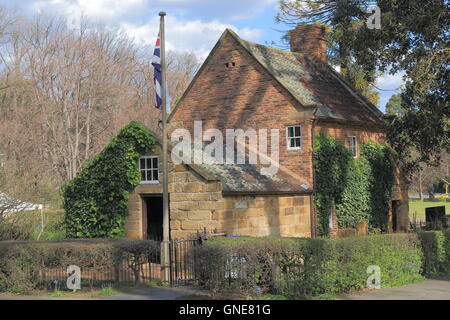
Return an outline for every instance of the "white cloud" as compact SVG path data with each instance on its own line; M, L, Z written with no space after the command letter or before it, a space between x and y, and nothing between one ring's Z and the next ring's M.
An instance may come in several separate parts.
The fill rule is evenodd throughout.
M211 18L228 21L236 21L257 16L267 7L277 2L277 0L242 0L238 1L222 0L115 0L25 0L19 5L27 8L30 12L67 14L69 12L80 11L88 17L107 22L111 22L126 21L130 23L139 20L143 21L151 14L156 15L157 11L164 10L169 14L191 20L199 19L204 20L210 20ZM1 3L6 0L0 0Z
M389 74L384 74L380 77L377 80L376 84L380 89L389 90L396 90L398 89L404 84L403 77L405 74L404 72L400 72L393 75Z
M262 34L262 30L256 29L247 29L249 28L238 29L232 25L219 22L220 21L204 22L199 20L189 21L183 21L173 17L166 17L166 50L181 51L192 51L201 59L205 58L226 28L234 29L243 39L254 41L258 41ZM141 43L153 46L159 29L159 18L157 17L147 23L142 25L137 25L129 23L122 23L121 25L125 31L137 41Z
M177 13L184 13L184 17L198 15L204 18L213 15L217 18L224 18L231 21L235 21L254 17L263 11L264 8L278 2L278 0L217 0L154 0L150 4L173 10Z
M81 14L94 22L101 22L108 26L117 25L121 27L138 42L153 47L158 32L159 24L158 11L164 10L168 12L166 19L166 40L167 50L182 51L192 51L201 59L205 58L223 32L227 28L233 29L244 39L252 41L260 41L263 33L262 29L252 28L238 28L228 21L237 20L256 15L261 12L264 8L277 2L277 0L242 0L238 1L220 0L213 1L209 0L28 0L27 4L23 4L32 13L58 14L68 18L68 26L76 28L79 24Z

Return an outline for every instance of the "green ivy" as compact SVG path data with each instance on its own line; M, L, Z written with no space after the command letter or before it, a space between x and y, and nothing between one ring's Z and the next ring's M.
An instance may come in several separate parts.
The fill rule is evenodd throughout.
M377 144L369 140L364 146L362 151L362 155L369 162L370 168L370 178L369 182L370 194L370 205L369 226L374 230L378 230L382 232L387 232L387 219L391 204L392 193L394 184L394 170L395 166L393 162L393 151L389 146Z
M140 154L153 151L155 143L155 137L141 124L132 122L121 129L117 137L113 138L103 151L86 164L77 177L73 179L63 186L62 191L65 214L64 222L67 238L116 238L124 236L124 225L127 212L127 206L130 193L140 182L140 174L137 164Z
M370 186L371 170L369 162L363 157L350 162L349 169L345 180L341 182L344 186L344 189L339 199L336 200L336 213L338 220L338 224L339 228L356 228L361 220L369 220L370 212L370 200L371 196L370 191Z
M391 149L384 145L380 145L370 141L363 146L360 159L353 159L349 150L339 142L322 134L315 139L314 158L316 185L316 195L314 200L318 213L318 224L317 229L319 236L327 236L329 227L328 222L332 205L335 204L339 228L355 228L363 220L368 220L370 231L387 232L387 221L394 180L392 156Z
M333 201L339 202L342 194L345 189L345 182L347 179L349 168L352 162L351 152L341 144L335 140L322 134L316 137L315 141L314 156L315 174L317 194L314 199L315 205L318 211L318 219L317 230L319 235L324 236L328 234L328 224L330 211Z

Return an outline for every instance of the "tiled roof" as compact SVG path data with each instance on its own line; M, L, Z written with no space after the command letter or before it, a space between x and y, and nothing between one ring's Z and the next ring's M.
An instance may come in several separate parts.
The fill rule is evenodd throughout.
M224 187L223 191L226 192L288 192L306 192L311 191L312 188L306 184L302 184L299 180L294 178L287 173L279 170L276 175L271 176L261 174L260 170L260 166L249 164L207 164L202 164L201 167L220 179L222 180Z
M321 118L359 123L363 125L373 124L378 125L384 125L381 112L363 97L354 90L327 64L317 64L302 54L276 49L242 40L232 31L227 29L221 39L229 32L259 63L266 70L304 107L319 107L316 116ZM222 164L212 165L203 164L190 166L204 176L216 177L223 182L224 192L310 192L313 187L304 182L301 177L296 177L281 168L275 176L268 176L261 174L261 167L257 165L245 164ZM185 94L186 95L195 80L195 77ZM171 116L172 116L180 103L181 98Z
M381 111L356 92L345 80L328 65L315 63L303 54L273 48L240 39L233 31L228 30L269 73L273 75L278 82L285 87L300 104L306 107L313 106L320 106L318 116L326 118L348 121L359 122L367 124L384 124Z

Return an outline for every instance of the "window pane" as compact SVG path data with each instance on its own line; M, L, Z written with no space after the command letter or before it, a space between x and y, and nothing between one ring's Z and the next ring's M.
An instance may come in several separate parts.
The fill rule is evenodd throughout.
M145 171L146 170L141 170L141 181L145 181L146 180Z
M288 127L288 137L293 137L294 132L294 128L292 127Z
M151 168L151 158L146 158L146 168L149 169Z
M152 159L153 161L153 166L152 167L153 169L158 168L158 158L154 158Z
M289 144L289 145L291 148L295 147L295 141L294 140L296 139L290 139Z
M158 181L158 170L152 170L152 180L154 181Z
M296 126L295 129L295 136L298 137L301 135L300 132L300 126Z
M145 167L145 159L141 158L140 161L140 169L144 169Z
M297 138L295 139L296 147L300 147L301 145L301 139L299 138Z

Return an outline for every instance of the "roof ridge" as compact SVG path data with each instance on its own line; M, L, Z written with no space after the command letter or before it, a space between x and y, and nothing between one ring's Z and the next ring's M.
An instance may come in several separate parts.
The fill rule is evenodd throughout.
M247 48L247 49L254 58L259 61L259 58L255 56L251 50L245 46L245 44L254 45L258 46L284 54L294 56L301 57L311 63L315 68L320 69L320 66L325 66L334 78L336 78L341 85L343 87L353 96L357 99L371 112L380 120L384 122L382 115L383 113L365 97L361 94L345 79L337 72L327 63L322 64L318 65L315 61L306 55L302 53L298 52L294 52L271 47L266 45L242 39L233 31L229 29L233 36L239 40L243 46ZM260 62L270 74L286 87L286 89L290 92L289 86L285 85L281 79L278 79L278 77ZM294 96L302 105L306 105L301 101L294 95ZM322 100L318 97L314 94L313 95L320 101ZM327 104L322 102L323 106Z
M312 104L306 103L296 94L292 90L285 82L285 81L272 72L264 62L258 57L254 53L248 45L252 44L272 50L279 52L283 54L289 54L293 56L299 55L298 56L306 58L304 54L274 48L253 42L244 40L237 35L234 31L230 29L226 29L238 42L241 46L245 48L250 55L281 85L294 99L304 107L311 106L322 106L327 104L322 102L320 98L319 98L313 94L308 90L307 91L322 103L320 104Z

